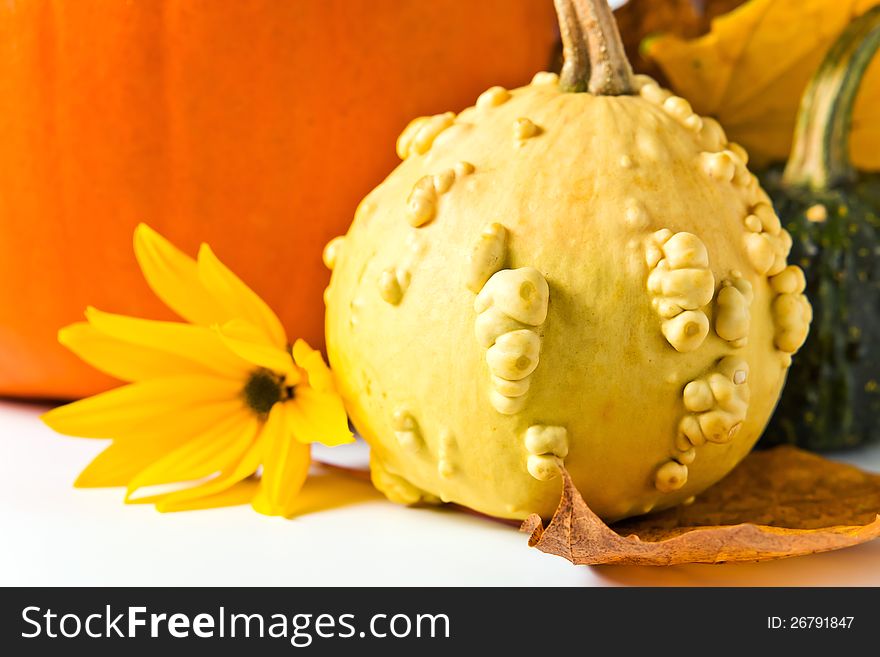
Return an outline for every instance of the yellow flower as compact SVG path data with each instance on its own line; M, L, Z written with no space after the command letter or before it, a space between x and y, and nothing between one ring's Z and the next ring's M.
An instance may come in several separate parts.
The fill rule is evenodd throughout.
M154 502L161 512L251 501L253 508L263 514L289 516L310 466L310 442L334 446L354 440L330 372L319 353L299 339L290 347L283 327L274 312L203 244L195 261L150 228L142 224L135 230L134 249L145 279L159 298L187 323L149 320L112 314L88 308L85 321L61 329L58 340L90 365L130 384L47 412L42 420L53 429L67 435L112 439L112 444L89 464L76 481L78 487L127 486L126 502L142 487L185 483L189 486L137 500ZM258 484L252 477L262 466Z

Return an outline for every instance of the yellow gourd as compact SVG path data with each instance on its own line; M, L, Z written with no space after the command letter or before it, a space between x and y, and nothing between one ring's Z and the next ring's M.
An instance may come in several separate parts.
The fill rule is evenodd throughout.
M465 111L415 119L396 144L403 163L361 203L348 234L328 244L324 260L334 273L326 294L328 354L353 423L371 445L373 481L392 501L456 502L491 515L510 518L552 514L561 494L557 463L563 461L590 507L608 521L684 502L727 474L753 446L772 412L793 354L805 339L810 318L801 271L785 262L791 242L747 164L744 149L727 141L717 122L695 115L686 101L629 70L606 0L556 0L567 58L561 76L539 72L529 86L511 91L493 86Z

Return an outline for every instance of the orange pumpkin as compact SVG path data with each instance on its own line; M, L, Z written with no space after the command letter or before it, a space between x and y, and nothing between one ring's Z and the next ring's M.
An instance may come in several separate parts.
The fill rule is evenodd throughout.
M549 61L555 36L553 6L549 0L165 0L141 2L119 0L7 0L0 9L0 396L66 397L89 395L112 384L56 345L56 329L80 318L86 305L137 316L170 317L146 289L129 246L134 225L145 220L190 253L204 240L278 311L290 334L323 344L322 292L328 277L321 263L322 244L347 228L357 203L393 167L395 137L411 117L464 107L489 84L520 85Z

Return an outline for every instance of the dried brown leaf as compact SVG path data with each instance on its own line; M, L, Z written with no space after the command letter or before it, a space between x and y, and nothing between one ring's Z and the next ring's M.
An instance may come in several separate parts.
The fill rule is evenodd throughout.
M880 536L880 475L866 473L852 466L834 462L793 447L786 446L751 454L726 478L699 496L693 504L608 526L590 510L563 467L563 497L547 528L536 514L524 521L521 530L530 533L529 545L545 552L561 556L576 564L665 565L769 560L834 550L862 543Z
M670 34L689 39L698 37L708 32L712 18L730 11L745 0L630 0L614 12L628 57L635 71L647 74L662 80L663 76L656 62L643 56L640 48L643 40L648 37L660 34Z

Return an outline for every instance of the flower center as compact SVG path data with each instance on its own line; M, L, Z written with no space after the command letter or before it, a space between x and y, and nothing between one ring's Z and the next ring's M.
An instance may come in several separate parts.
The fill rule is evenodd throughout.
M280 401L292 398L294 394L294 387L284 385L284 377L279 376L268 370L263 369L252 372L246 383L243 391L246 403L258 415L267 415L273 406Z

